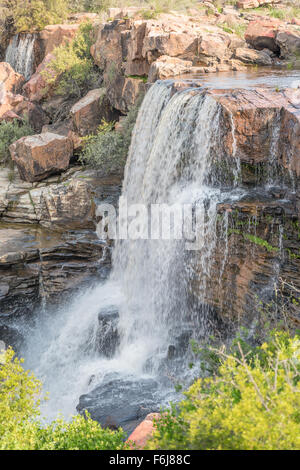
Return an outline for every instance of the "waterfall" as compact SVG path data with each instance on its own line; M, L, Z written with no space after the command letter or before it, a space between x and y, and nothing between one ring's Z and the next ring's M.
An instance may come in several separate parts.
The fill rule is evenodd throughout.
M43 380L45 389L50 393L50 400L45 406L44 413L51 418L60 410L66 415L74 412L79 395L98 385L107 373L154 377L171 374L177 375L187 368L184 364L185 351L180 351L173 366L166 359L170 351L176 351L183 336L188 344L189 337L209 334L210 320L208 307L205 306L204 295L209 286L211 267L216 240L217 203L225 196L220 184L213 176L213 164L220 154L220 106L211 96L200 89L190 89L173 94L171 82L155 82L148 92L140 109L132 138L125 174L122 196L129 206L136 203L143 204L148 207L152 204L186 204L197 205L199 215L203 222L200 228L200 245L197 251L186 249L186 240L174 238L170 240L158 239L117 240L113 254L113 268L110 278L106 282L90 288L66 308L39 317L34 329L28 336L26 363ZM100 357L95 349L99 311L113 308L119 312L119 346L112 358Z
M5 58L5 62L9 63L13 67L15 71L23 75L27 81L33 73L34 59L34 51L35 35L31 34L18 34L13 37L8 46L6 51Z

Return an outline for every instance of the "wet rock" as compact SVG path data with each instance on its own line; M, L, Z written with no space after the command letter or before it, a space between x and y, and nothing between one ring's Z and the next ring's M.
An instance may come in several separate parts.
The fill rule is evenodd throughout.
M67 170L70 159L73 153L73 142L67 137L60 135L47 132L33 136L23 137L10 146L11 157L16 164L20 173L22 179L29 182L40 181L52 174Z
M23 342L23 338L22 336L16 328L1 324L0 325L0 341L2 341L5 343L6 347L12 347L15 352L18 353Z
M276 131L279 137L277 143L280 150L277 154L278 164L288 171L294 171L296 175L300 174L299 160L300 138L300 95L299 90L289 89L278 91L257 88L253 90L228 90L220 92L217 90L208 92L214 96L223 107L225 121L230 120L224 125L223 130L228 129L228 133L224 140L227 155L233 155L233 134L236 140L237 150L236 154L242 161L250 163L267 162L272 151L272 142ZM234 125L232 129L232 121Z
M110 380L108 375L103 384L99 386L89 393L80 397L77 411L82 415L86 409L91 415L92 419L98 421L102 426L116 429L121 426L127 434L130 434L137 425L150 413L158 410L158 406L156 402L156 394L158 390L158 383L152 379L137 379L133 378L115 379Z
M113 357L116 352L117 348L119 344L120 340L118 329L119 314L118 310L111 307L100 311L98 315L99 328L97 334L97 338L96 342L98 346L99 353L107 357Z

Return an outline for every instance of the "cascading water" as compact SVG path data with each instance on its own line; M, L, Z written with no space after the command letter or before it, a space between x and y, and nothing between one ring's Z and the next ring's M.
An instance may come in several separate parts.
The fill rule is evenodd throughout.
M34 57L34 52L35 34L18 34L13 37L8 46L6 51L5 58L5 62L9 63L13 67L15 71L23 75L27 81L33 73Z
M118 240L114 249L112 274L108 281L87 291L66 309L52 314L45 312L38 319L34 331L30 333L26 353L27 364L44 382L44 387L51 395L44 408L45 415L52 418L60 411L67 415L74 412L79 396L100 384L108 374L120 377L124 376L166 378L183 371L185 353L180 350L180 338L186 334L187 344L191 336L205 336L209 330L208 313L203 301L210 276L212 254L216 241L217 204L224 196L220 190L220 184L212 178L212 167L220 152L220 136L219 131L220 107L214 99L200 89L187 90L174 94L171 82L157 82L147 93L139 113L133 136L125 173L122 197L130 208L134 204L142 204L148 208L153 204L196 204L202 221L200 247L197 251L186 250L186 239L136 239ZM120 340L119 345L112 358L101 357L96 349L99 311L112 308L119 311L118 329ZM170 346L179 351L176 362L167 361ZM197 284L197 296L192 292ZM156 399L163 400L162 395Z

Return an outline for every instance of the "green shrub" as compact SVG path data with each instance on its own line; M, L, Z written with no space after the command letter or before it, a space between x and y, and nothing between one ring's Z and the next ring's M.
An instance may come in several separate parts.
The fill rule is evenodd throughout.
M156 423L154 436L148 447L154 449L244 450L267 450L300 449L300 336L290 338L288 334L276 332L270 341L253 351L244 351L239 341L236 352L227 353L225 349L212 350L219 362L217 372L211 377L198 379L185 394L186 398L180 403L164 413Z
M27 118L20 122L16 119L11 122L4 121L0 122L0 163L5 163L9 162L10 158L9 151L9 146L14 142L23 136L30 135L34 134L34 130L32 128L29 124Z
M38 418L40 413L39 409L41 389L41 384L32 373L24 370L22 366L23 361L16 358L13 350L9 348L5 351L0 353L0 450L110 450L119 450L125 448L124 440L125 436L122 430L114 431L107 429L102 429L100 425L88 416L74 416L70 422L66 422L61 417L46 426L42 425Z
M52 88L55 94L70 97L80 98L87 90L96 86L99 79L99 75L94 67L93 61L90 52L90 48L93 42L92 35L92 24L88 22L81 24L79 30L72 41L64 45L62 45L54 49L53 53L55 57L48 65L46 69L42 72L46 82L47 88Z
M43 29L46 25L58 23L66 19L68 11L67 2L64 0L3 0L2 7L3 9L2 14L7 23L9 23L17 33L24 32L31 32Z
M103 121L99 127L96 135L85 137L85 146L80 158L81 162L92 166L100 171L103 175L108 174L120 174L123 172L131 140L131 137L137 116L139 107L142 100L142 95L138 100L135 106L131 108L127 116L122 121L120 130L114 130L114 123Z

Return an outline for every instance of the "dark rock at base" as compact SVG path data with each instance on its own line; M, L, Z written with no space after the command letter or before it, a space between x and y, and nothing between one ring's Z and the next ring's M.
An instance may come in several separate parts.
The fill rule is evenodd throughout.
M81 415L86 411L90 413L91 417L105 427L115 429L122 427L126 433L130 434L133 430L145 417L150 412L158 411L159 406L157 404L156 394L158 391L158 383L152 379L121 378L108 381L97 387L89 393L80 397L77 410Z
M118 329L119 311L112 306L101 310L98 315L99 328L97 334L97 341L98 349L99 353L107 357L112 357L115 353L119 343L120 338L119 337Z
M0 341L2 341L5 343L6 347L10 346L15 350L13 351L18 352L21 346L23 341L23 337L22 336L17 329L9 326L0 324Z

